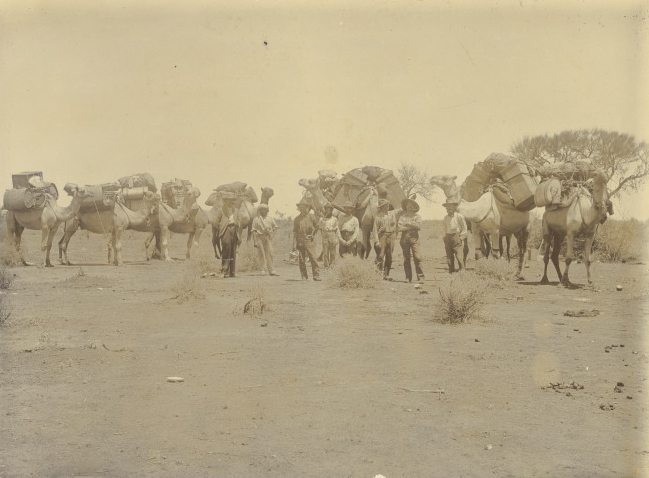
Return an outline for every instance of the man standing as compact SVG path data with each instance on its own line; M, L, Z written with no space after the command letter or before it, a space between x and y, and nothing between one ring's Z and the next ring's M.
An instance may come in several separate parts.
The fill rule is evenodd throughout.
M421 218L417 213L419 209L418 203L411 199L406 198L401 203L404 213L399 216L397 227L399 232L401 232L400 244L403 251L404 269L407 282L412 282L411 256L414 263L417 277L417 281L422 281L425 277L421 265L421 257L419 247L419 232L421 228Z
M267 204L261 203L257 209L257 216L253 219L252 228L253 238L258 251L258 257L262 275L266 275L267 271L272 276L279 275L275 272L274 265L272 243L272 239L275 233L278 228L274 219L268 216L269 208Z
M319 227L322 235L323 257L324 268L327 269L334 264L336 251L339 239L338 237L339 233L338 219L332 215L334 207L331 203L326 203L323 208L324 210L324 217L321 217Z
M374 221L374 225L372 233L377 254L376 264L383 272L383 279L387 281L391 267L392 259L392 252L394 247L397 219L397 210L387 211L390 203L387 199L379 199L378 204L378 211Z
M462 270L463 266L461 256L463 246L463 242L467 235L467 227L465 219L460 213L456 212L459 203L449 200L442 205L447 209L447 214L444 218L444 229L445 235L443 239L446 251L449 274L456 271L454 263L456 258L458 263L458 270Z
M216 219L218 226L217 235L218 233L218 239L221 243L222 272L224 278L231 277L235 277L236 250L239 242L238 229L239 225L238 216L238 212L235 206L235 202L236 196L232 193L224 192L222 197L223 204Z
M319 272L319 267L317 263L315 252L315 244L314 237L318 230L318 221L314 214L309 213L311 206L304 202L297 203L299 214L294 220L294 229L293 233L294 247L298 252L298 259L302 280L308 280L308 274L306 266L306 259L308 258L311 264L314 281L320 281Z
M338 237L340 246L339 247L339 253L342 258L347 254L357 255L357 239L359 231L359 223L357 218L353 214L355 208L351 202L347 201L343 206L344 214L339 220L339 233Z

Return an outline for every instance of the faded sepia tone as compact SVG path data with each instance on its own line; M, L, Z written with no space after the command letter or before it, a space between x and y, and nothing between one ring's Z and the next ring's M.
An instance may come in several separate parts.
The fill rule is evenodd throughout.
M588 287L585 266L575 260L570 271L576 289L560 288L550 268L550 285L538 285L544 269L534 250L523 272L525 280L486 287L484 320L453 326L435 322L433 302L450 282L440 230L445 194L435 188L431 201L418 199L425 225L421 237L425 282L416 288L404 282L401 252L396 245L392 281L361 291L339 290L326 281L304 283L290 257L292 223L278 219L294 215L304 189L297 182L327 168L342 174L369 164L396 171L405 162L433 175L457 175L459 184L491 152L508 153L521 138L570 130L600 128L649 140L649 12L643 2L449 2L435 1L401 2L112 1L0 2L0 190L11 189L11 174L35 169L59 187L61 207L71 203L62 186L107 183L129 174L149 172L158 184L182 177L200 189L201 208L214 187L237 180L275 192L267 204L281 227L273 240L278 277L263 276L245 265L257 251L243 237L236 279L217 277L209 227L186 261L186 235L170 234L169 261L149 261L143 246L147 233L125 232L121 266L107 265L105 235L77 232L67 252L74 267L58 265L60 226L51 251L54 268L12 267L13 285L5 293L12 310L1 331L0 476L386 476L649 476L647 425L647 263L592 263L593 287ZM646 188L614 198L615 218L649 220ZM26 230L22 236L27 260L39 262L41 232ZM565 317L567 310L598 311L595 317Z

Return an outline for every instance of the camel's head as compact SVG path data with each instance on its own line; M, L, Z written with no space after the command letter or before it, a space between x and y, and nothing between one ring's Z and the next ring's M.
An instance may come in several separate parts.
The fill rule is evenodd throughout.
M193 198L195 199L199 197L201 193L199 188L197 187L187 187L185 191L185 197L189 198Z
M309 190L316 188L318 184L317 180L309 179L300 179L298 182L299 185Z
M452 176L450 175L435 175L430 177L430 184L442 188L442 189L449 188L455 185L455 181L457 178L456 174Z
M274 195L274 191L272 188L266 187L262 187L261 189L262 195L269 199L270 198Z

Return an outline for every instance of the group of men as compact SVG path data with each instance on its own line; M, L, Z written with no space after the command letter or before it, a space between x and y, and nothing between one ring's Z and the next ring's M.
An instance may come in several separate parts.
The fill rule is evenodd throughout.
M300 214L294 219L293 238L293 250L298 251L298 261L302 280L309 280L306 262L310 262L313 280L320 281L320 268L317 261L315 238L317 232L321 231L324 269L331 267L336 262L336 252L341 257L348 255L357 256L360 248L360 238L361 232L358 219L354 214L355 208L351 202L346 202L342 207L344 214L339 217L333 216L334 206L330 203L325 203L321 216L311 212L311 203L302 201L296 204ZM420 282L424 280L419 239L421 220L418 202L407 197L401 203L401 208L390 210L390 202L386 199L379 199L371 237L376 253L376 264L382 272L384 280L391 280L389 276L392 264L392 255L397 237L403 253L403 263L406 280L411 283L413 279L412 262L415 269L416 280ZM218 238L221 244L222 271L225 277L235 277L236 250L240 240L234 197L225 196L218 220ZM255 246L258 251L261 273L277 276L274 266L272 240L277 228L274 219L268 216L268 204L260 204L252 224L252 232ZM448 212L444 220L444 240L449 272L455 272L455 262L457 259L458 271L462 269L462 246L467 234L466 220L457 212L458 202L447 201L443 205Z

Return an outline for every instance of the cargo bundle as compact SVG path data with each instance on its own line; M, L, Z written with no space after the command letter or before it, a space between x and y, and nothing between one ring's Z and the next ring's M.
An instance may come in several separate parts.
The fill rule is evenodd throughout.
M239 199L254 204L259 200L253 188L247 186L247 183L241 182L233 182L218 186L205 202L206 205L213 206L216 202L219 196L224 198Z
M58 189L54 183L43 181L43 173L39 171L29 171L11 175L13 188L5 191L3 198L3 208L12 211L23 211L31 209L38 209L43 207L47 198L58 199Z
M557 163L542 166L538 171L542 178L542 181L537 190L534 198L536 206L553 209L567 203L575 190L575 187L581 185L590 190L589 180L594 176L595 168L587 161L580 160L575 162Z
M395 208L400 208L402 200L407 198L401 187L398 180L394 175L392 171L374 166L367 166L363 168L357 168L349 172L341 179L337 185L334 198L331 202L338 208L342 208L344 204L348 201L358 206L364 203L372 193L371 188L376 187L380 197L385 197L391 204Z
M161 190L161 197L164 204L166 204L175 209L179 208L182 205L186 192L193 187L191 181L177 178L173 181L162 183Z

